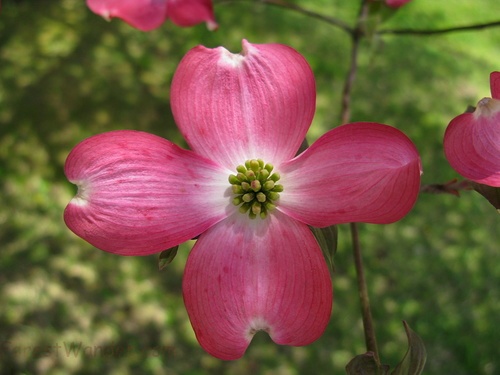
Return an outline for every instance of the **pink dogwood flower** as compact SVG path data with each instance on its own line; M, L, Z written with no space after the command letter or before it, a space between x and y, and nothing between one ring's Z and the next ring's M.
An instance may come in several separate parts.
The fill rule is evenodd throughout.
M87 5L93 12L102 16L108 20L115 17L120 18L134 27L143 31L149 31L157 28L168 19L179 26L188 27L205 21L209 30L215 30L218 26L214 18L212 0L87 0Z
M500 71L490 73L490 85L492 98L484 98L479 101L474 113L465 113L456 117L449 123L444 136L444 149L446 157L452 167L460 174L470 180L483 184L495 187L500 187Z
M322 251L308 226L322 227L349 222L392 223L404 217L416 202L420 184L420 160L415 146L401 131L386 125L366 122L344 125L326 133L301 154L294 157L313 119L316 97L314 76L305 59L292 48L277 44L252 44L243 40L243 54L234 54L221 47L209 49L199 45L186 54L175 73L171 89L171 104L175 120L192 150L186 150L158 136L138 131L113 131L88 138L74 148L66 159L65 172L69 180L78 186L78 192L65 210L64 217L69 229L99 249L122 255L146 255L156 253L197 237L186 264L183 280L183 294L186 308L196 336L202 347L213 356L227 360L241 358L257 330L265 330L276 343L297 346L312 343L323 333L329 321L332 307L332 284Z

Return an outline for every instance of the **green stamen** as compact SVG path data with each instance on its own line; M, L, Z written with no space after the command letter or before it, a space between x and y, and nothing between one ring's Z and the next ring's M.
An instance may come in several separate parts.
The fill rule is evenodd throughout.
M235 206L239 206L239 213L248 214L251 219L255 219L258 215L262 219L266 218L270 212L276 208L276 202L279 198L279 193L283 191L283 186L276 183L280 178L280 174L276 172L272 173L274 168L273 165L264 163L262 159L253 159L245 161L244 165L239 165L236 167L237 175L231 174L228 179L234 195L232 202Z

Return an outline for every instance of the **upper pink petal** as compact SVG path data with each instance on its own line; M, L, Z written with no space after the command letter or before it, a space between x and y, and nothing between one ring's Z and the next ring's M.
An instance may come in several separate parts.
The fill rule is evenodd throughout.
M492 98L500 100L500 73L499 71L495 71L490 74L490 86L491 90Z
M312 120L315 108L315 82L311 69L305 60L299 53L287 46L276 44L251 44L243 40L243 54L233 54L221 47L210 49L200 46L193 49L183 58L174 76L171 91L171 103L174 116L179 127L192 149L201 154L216 161L232 170L247 159L262 158L265 162L277 164L294 156L304 138Z
M412 142L400 131L390 126L374 123L354 123L338 127L326 133L300 155L279 167L281 178L280 182L284 188L277 205L279 210L310 225L320 227L349 222L388 223L399 220L408 213L416 201L420 185L421 165L418 153Z
M169 0L167 12L169 18L178 26L192 26L202 22L207 22L207 27L211 30L215 30L218 26L215 20L212 2L211 0Z
M87 0L87 5L93 12L102 16L107 19L116 17L121 19L138 29L144 31L149 31L158 27L166 20L167 14L167 0Z
M73 149L66 160L65 171L68 179L78 186L78 193L67 206L64 215L65 222L72 231L93 245L103 250L124 255L146 255L162 251L197 236L214 224L225 217L230 197L225 196L228 184L226 176L217 165L191 152L180 148L165 139L146 133L134 131L113 131L88 138Z
M453 119L447 127L444 138L444 149L446 157L453 168L464 177L479 183L496 187L500 187L500 100L488 98L484 98L478 104L475 112L462 114ZM496 86L492 82L492 92Z
M255 333L260 330L266 331L276 343L295 346L306 345L316 340L324 332L330 317L332 305L332 287L328 269L318 244L307 226L276 212L265 219L250 220L247 216L238 213L217 224L200 236L187 261L183 282L183 290L186 307L197 338L203 348L216 357L227 360L241 358Z

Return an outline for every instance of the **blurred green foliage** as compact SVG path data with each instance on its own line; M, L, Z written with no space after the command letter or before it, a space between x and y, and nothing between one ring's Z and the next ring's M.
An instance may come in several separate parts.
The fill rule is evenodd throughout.
M0 368L2 374L287 374L317 373L342 374L348 361L365 350L348 228L340 225L334 278L335 298L332 321L322 339L307 347L292 348L275 345L265 334L257 334L243 359L227 363L210 357L197 344L184 309L181 290L182 271L191 244L183 244L175 261L160 274L156 257L119 257L99 251L72 234L64 225L61 212L76 190L63 176L64 159L74 145L88 136L113 129L134 129L152 132L183 145L169 108L169 84L181 56L198 43L211 47L222 45L237 53L243 37L255 43L276 42L288 44L300 51L311 64L318 82L317 114L308 137L310 142L339 123L340 97L350 55L348 34L332 26L292 11L254 1L221 1L214 6L221 29L212 34L202 25L183 30L168 23L151 33L142 33L117 20L108 23L88 11L83 0L5 0L0 15ZM424 374L491 375L500 373L498 346L500 335L500 248L499 216L486 200L474 192L463 192L461 198L442 195L422 195L411 213L401 222L385 226L361 225L361 240L382 361L394 366L406 352L406 338L401 321L405 319L427 344L428 360ZM489 93L489 72L500 69L500 28L432 36L376 36L363 43L352 107L352 121L379 121L401 128L414 140L423 157L423 183L443 183L457 176L444 159L441 140L448 121ZM397 12L383 28L438 28L491 21L500 14L500 2L493 0L415 0ZM296 1L298 5L352 23L357 13L357 1L330 0Z

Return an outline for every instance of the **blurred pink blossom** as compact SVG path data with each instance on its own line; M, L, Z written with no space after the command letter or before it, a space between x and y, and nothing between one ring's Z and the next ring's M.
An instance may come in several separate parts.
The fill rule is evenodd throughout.
M87 0L88 7L95 13L100 15L108 20L115 17L120 18L134 27L143 31L149 31L159 27L168 19L177 25L186 27L205 22L210 30L216 29L218 25L215 21L212 4L212 0Z
M500 71L490 73L491 98L484 98L479 101L474 112L461 114L453 119L447 127L444 138L444 148L446 157L453 168L460 174L470 180L483 184L495 187L500 187Z

